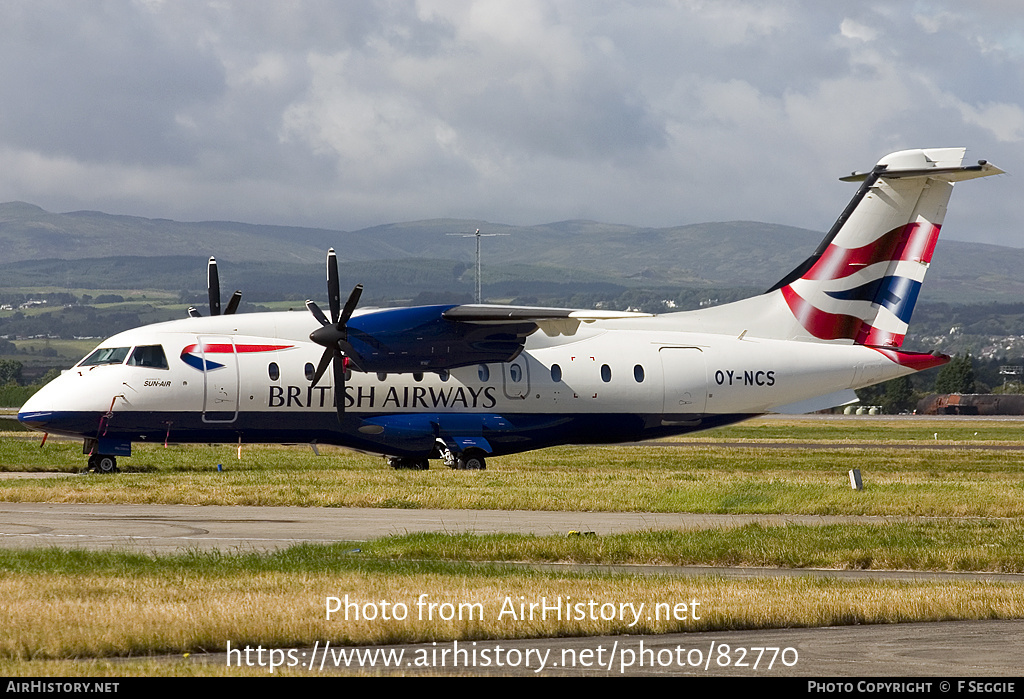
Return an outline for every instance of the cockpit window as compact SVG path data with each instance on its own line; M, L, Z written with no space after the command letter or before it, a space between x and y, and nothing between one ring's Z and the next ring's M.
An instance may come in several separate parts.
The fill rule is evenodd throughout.
M121 347L117 348L99 348L92 353L86 358L80 362L79 366L92 366L114 364L121 364L127 356L130 349L129 347Z
M139 366L151 368L168 369L168 364L161 344L152 346L139 346L134 349L128 361L128 366Z

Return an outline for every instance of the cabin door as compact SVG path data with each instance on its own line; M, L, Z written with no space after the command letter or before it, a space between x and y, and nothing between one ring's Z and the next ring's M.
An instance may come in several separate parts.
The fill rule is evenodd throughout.
M198 336L197 354L203 359L204 391L203 421L207 423L233 423L238 417L239 373L236 350L232 338L216 336Z
M705 360L702 350L696 348L674 347L662 347L660 351L664 380L664 414L669 415L682 413L700 415L705 412L707 400L707 378Z

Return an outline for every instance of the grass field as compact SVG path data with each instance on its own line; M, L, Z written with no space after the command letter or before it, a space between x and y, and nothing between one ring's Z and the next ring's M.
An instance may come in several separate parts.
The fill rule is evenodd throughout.
M99 338L78 340L74 339L39 339L17 340L13 341L14 345L19 349L31 354L37 353L45 347L56 351L58 356L67 360L67 365L71 366L83 357L99 343ZM22 355L10 355L10 358L16 359L20 357L24 359Z
M235 446L171 446L135 444L132 457L119 460L123 473L113 478L95 476L0 483L0 501L121 502L291 506L579 510L724 513L762 513L1014 517L1024 515L1024 442L1015 442L1021 423L956 425L947 421L876 421L840 420L826 423L766 420L713 432L669 446L560 447L490 460L486 472L458 472L436 467L427 472L392 471L379 458L321 446L319 456L306 446L243 445L240 460ZM79 443L50 440L40 449L38 434L11 434L0 439L0 461L6 470L78 472L85 465ZM1020 450L890 448L892 444L933 446L940 430L950 447L983 444L1021 446ZM850 490L847 471L859 467L866 487L860 492ZM836 448L802 448L801 444L821 442L823 431ZM860 448L839 448L845 442L868 443L890 441ZM710 440L744 443L740 446L721 446Z
M394 472L379 459L328 448L243 445L241 460L234 446L135 445L133 457L119 460L125 474L0 481L0 501L98 502L640 511L667 512L920 515L930 518L884 525L756 526L709 532L640 532L616 536L572 537L411 535L355 544L300 546L271 554L184 553L168 556L72 551L0 552L0 670L9 674L185 674L222 671L148 661L114 662L102 659L223 650L225 642L280 647L313 645L316 641L344 644L824 625L922 620L1024 618L1024 585L982 582L897 582L790 579L673 578L532 571L489 561L680 564L1024 572L1024 442L1019 421L764 419L679 440L670 446L564 447L491 460L486 472ZM630 627L603 622L511 623L494 618L503 598L510 595L527 599L559 595L653 603L701 598L708 612L701 620ZM486 618L465 622L341 623L325 619L323 604L328 596L412 602L424 591L443 599L480 603ZM80 444L51 439L40 449L38 434L0 434L0 463L4 470L79 472L84 463ZM861 468L866 489L850 490L847 470ZM1015 447L997 450L969 448L981 445ZM805 448L824 444L873 446ZM69 665L68 658L97 658Z

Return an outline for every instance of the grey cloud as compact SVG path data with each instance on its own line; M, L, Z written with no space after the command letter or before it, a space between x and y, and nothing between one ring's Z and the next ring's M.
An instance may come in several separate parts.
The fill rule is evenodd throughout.
M602 2L565 0L370 2L215 2L110 0L104 3L6 2L0 16L0 200L23 198L53 209L106 208L116 213L353 227L436 216L470 216L513 223L534 223L582 216L643 226L742 218L826 228L850 192L834 178L896 148L962 144L1014 173L1024 171L1024 36L1015 6L998 3L913 3ZM953 200L950 229L960 237L1009 241L1019 213L999 180ZM860 28L841 36L844 19Z
M196 46L170 42L158 26L137 13L127 21L121 4L17 4L5 7L6 20L0 23L0 92L5 106L0 111L0 136L5 144L50 154L94 161L117 161L136 164L180 163L190 159L175 120L178 110L219 97L225 89L219 63Z

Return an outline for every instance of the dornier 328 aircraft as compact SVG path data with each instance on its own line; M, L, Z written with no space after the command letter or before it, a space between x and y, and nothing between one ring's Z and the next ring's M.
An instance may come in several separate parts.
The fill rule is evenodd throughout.
M814 253L764 294L723 306L660 315L497 305L440 305L405 308L358 309L360 285L342 302L334 250L328 252L329 317L311 300L305 312L235 314L219 312L219 286L211 272L211 314L152 325L117 334L33 396L17 414L22 423L40 431L82 438L91 469L116 471L116 456L130 455L132 443L324 443L385 455L395 468L426 468L433 457L454 468L483 469L485 458L567 443L613 443L669 436L732 423L766 412L807 412L853 401L855 389L947 363L948 356L900 349L935 245L954 182L1003 172L985 161L963 166L964 148L903 150L884 157L871 171L842 178L862 184Z

